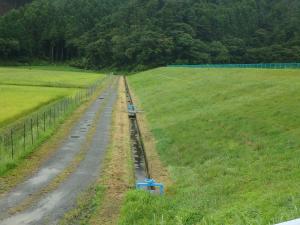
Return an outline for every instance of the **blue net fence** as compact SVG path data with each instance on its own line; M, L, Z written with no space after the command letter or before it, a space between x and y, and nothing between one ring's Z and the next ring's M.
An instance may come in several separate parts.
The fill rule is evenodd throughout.
M189 65L168 65L168 67L178 67L197 68L247 68L266 69L300 69L300 63L262 63L260 64L209 64Z

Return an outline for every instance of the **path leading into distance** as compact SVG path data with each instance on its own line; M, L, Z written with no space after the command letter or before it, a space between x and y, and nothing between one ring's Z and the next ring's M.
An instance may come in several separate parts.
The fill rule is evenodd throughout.
M0 225L30 225L57 224L64 214L74 206L80 193L84 191L99 177L99 173L104 156L109 142L113 107L114 107L117 98L118 78L113 78L112 84L107 87L91 105L86 111L79 121L73 127L69 135L52 157L42 165L36 173L26 180L5 196L0 199ZM85 154L76 169L61 182L56 189L50 191L37 196L39 198L31 202L28 199L46 188L69 166L79 153L81 153L83 148ZM30 202L29 206L24 207L25 209L12 214L13 209L18 207L26 202Z

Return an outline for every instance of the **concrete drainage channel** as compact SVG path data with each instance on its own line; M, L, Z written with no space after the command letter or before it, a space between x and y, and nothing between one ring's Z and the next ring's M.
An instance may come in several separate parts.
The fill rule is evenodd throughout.
M124 81L127 100L128 111L128 115L130 122L130 129L131 145L134 162L135 166L136 188L150 191L152 193L156 193L156 188L158 188L161 195L164 191L164 184L156 183L154 179L151 179L150 171L149 170L148 161L143 140L142 137L137 118L137 114L138 112L133 102L129 87L127 81L126 77L124 77Z

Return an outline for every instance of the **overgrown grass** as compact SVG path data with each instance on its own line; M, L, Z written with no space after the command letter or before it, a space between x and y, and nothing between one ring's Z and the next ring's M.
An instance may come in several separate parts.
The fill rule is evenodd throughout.
M78 198L76 208L75 208L66 214L59 224L62 225L67 225L71 224L76 225L85 225L89 224L89 221L91 217L99 207L100 207L104 197L106 188L103 186L99 184L100 185L95 185L89 188L90 189L86 192L85 192Z
M201 225L206 224L272 224L286 220L300 217L300 138L300 108L299 104L300 96L300 70L220 69L159 68L134 75L129 77L129 83L141 102L141 107L150 123L151 129L157 141L157 148L161 158L170 171L174 184L164 197L154 197L147 194L134 191L129 193L123 207L120 224L124 225L169 224Z

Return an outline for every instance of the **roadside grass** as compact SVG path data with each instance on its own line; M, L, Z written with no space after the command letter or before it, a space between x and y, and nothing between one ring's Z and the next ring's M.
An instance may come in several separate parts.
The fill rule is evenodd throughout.
M129 122L126 107L126 101L124 85L122 81L119 81L119 93L117 102L113 109L112 128L110 136L110 143L108 147L102 167L99 172L100 175L96 182L86 191L85 190L77 200L76 207L67 212L59 224L63 225L66 224L76 224L92 225L96 224L107 225L111 225L116 224L121 206L120 202L121 202L127 190L132 187L134 183L133 166L131 155L129 131Z
M25 67L21 68L17 67L0 67L0 84L18 85L29 86L45 86L49 87L80 88L84 88L94 83L98 80L103 78L104 76L103 74L88 72L90 71L73 70L68 67L53 67L51 66L41 67Z
M161 68L156 69L129 76L129 84L141 103L140 109L144 111L152 132L157 142L156 146L160 157L169 171L174 183L163 197L151 196L147 193L132 191L128 193L121 212L120 225L173 224L196 225L213 224L272 224L299 217L300 197L300 136L300 70L216 69Z

